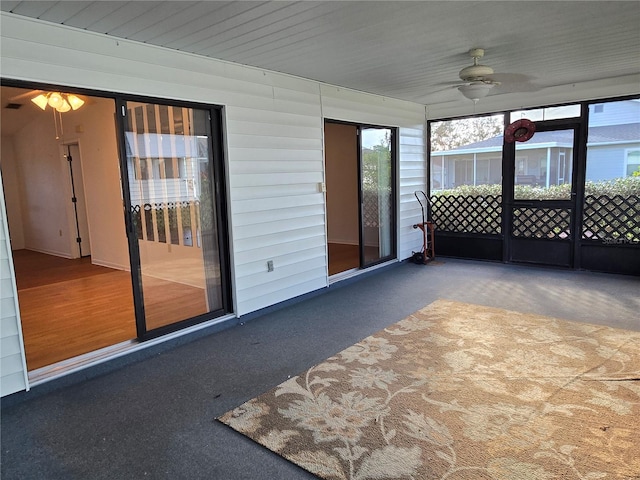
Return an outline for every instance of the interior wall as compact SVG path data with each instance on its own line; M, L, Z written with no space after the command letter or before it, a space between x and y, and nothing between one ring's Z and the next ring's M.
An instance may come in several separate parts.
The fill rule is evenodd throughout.
M24 233L20 187L18 169L13 142L13 138L9 136L2 136L0 146L1 150L0 155L0 167L2 171L2 176L4 184L5 202L7 213L7 218L10 235L11 250L25 249Z
M127 240L124 220L123 203L115 122L115 103L113 99L91 97L85 106L69 115L65 128L69 130L67 141L77 141L80 151L91 246L92 263L113 268L129 270L130 266Z
M24 238L24 248L71 259L73 255L70 246L70 236L66 206L71 199L62 186L66 180L57 142L53 116L43 112L13 136L17 176L17 187L21 201Z
M324 128L325 148L325 171L327 222L328 242L355 245L359 244L358 174L357 127L353 125L325 122Z
M129 269L129 261L122 206L118 155L114 119L114 100L93 97L80 110L62 113L62 132L57 140L53 116L49 110L39 112L33 120L13 136L15 181L7 193L11 197L18 197L20 201L7 206L11 216L16 216L17 208L21 207L24 236L23 248L69 258L77 257L76 236L68 165L62 154L61 144L75 142L79 143L82 165L82 178L75 178L76 182L83 182L88 213L89 233L91 241L93 263L120 269ZM24 108L38 108L33 105L27 104ZM13 237L13 224L9 225Z

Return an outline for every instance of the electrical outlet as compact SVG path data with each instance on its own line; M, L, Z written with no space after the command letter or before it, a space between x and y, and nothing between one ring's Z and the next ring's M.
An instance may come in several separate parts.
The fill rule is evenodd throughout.
M274 271L274 267L273 260L269 260L268 262L267 260L267 271L270 272Z

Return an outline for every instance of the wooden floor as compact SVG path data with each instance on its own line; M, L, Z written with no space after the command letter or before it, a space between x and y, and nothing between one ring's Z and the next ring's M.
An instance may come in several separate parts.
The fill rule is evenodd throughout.
M89 257L71 260L26 250L13 251L13 256L28 370L33 370L109 346L137 338L131 278L129 272L93 265ZM156 277L147 276L143 278L147 331L200 315L207 312L204 290L192 285L167 281ZM359 249L358 245L329 244L329 274L332 275L359 267Z
M359 245L344 244L338 243L328 243L329 265L328 270L330 276L350 270L360 268L360 249ZM365 264L373 260L378 259L379 249L375 246L369 247L368 245L365 249Z
M207 308L204 289L152 277L143 277L145 305L145 314L147 330L151 330L206 313Z
M71 260L25 250L13 251L14 263L28 370L32 370L118 343L136 338L136 333L131 276L129 272L92 265L90 257ZM145 302L148 330L198 315L207 311L203 289L145 276Z
M329 275L333 275L339 273L356 268L359 268L360 264L359 253L359 245L354 245L335 243L328 243L329 266L328 269Z

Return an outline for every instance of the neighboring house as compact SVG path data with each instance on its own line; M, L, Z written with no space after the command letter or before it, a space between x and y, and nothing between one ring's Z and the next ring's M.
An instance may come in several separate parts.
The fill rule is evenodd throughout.
M600 181L629 176L640 169L640 123L629 123L629 124L601 126L589 128L586 181Z
M586 181L600 181L629 176L640 167L640 100L609 103L592 105L589 120ZM448 151L436 151L431 153L432 175L432 191L451 189L463 185L500 184L502 177L502 159L503 135L464 145ZM517 144L515 167L515 184L547 187L567 183L571 178L571 161L573 154L573 137L564 131L537 132L529 141Z

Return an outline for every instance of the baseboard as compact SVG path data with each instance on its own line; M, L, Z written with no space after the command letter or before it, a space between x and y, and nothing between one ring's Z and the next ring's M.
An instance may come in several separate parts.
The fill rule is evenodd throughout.
M25 246L23 250L27 250L35 252L44 254L63 258L68 259L72 259L75 258L68 253L51 250L35 248L27 246Z
M360 244L357 242L355 242L347 240L342 240L330 239L329 241L328 239L328 244L338 244L345 245L356 246L356 247Z
M110 262L105 261L100 259L96 259L96 258L92 256L91 258L92 264L99 266L100 266L113 269L126 271L130 271L130 267L129 265L123 266L124 265L117 264Z

